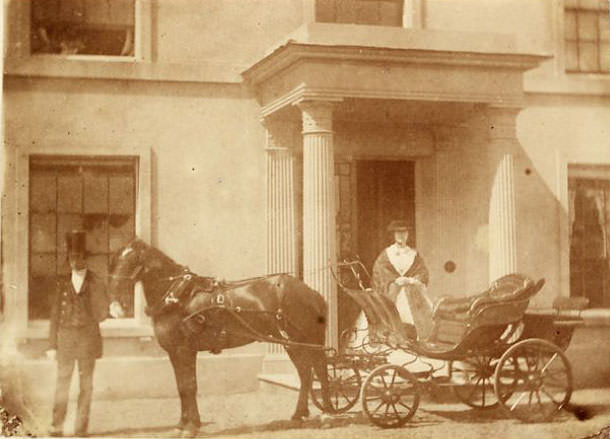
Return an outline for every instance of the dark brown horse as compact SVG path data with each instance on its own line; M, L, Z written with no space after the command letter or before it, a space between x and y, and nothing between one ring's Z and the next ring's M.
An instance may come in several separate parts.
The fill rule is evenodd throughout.
M181 404L181 417L178 425L184 437L193 436L201 425L197 403L196 357L199 350L217 353L224 349L264 340L283 342L290 358L296 367L301 383L297 405L292 419L299 419L309 416L308 397L312 384L313 370L321 379L326 412L332 412L328 393L325 351L321 347L325 340L326 316L326 303L321 295L296 278L285 274L273 275L238 282L218 283L212 278L197 276L141 240L135 239L116 255L110 281L111 307L118 314L123 311L118 298L137 281L142 281L148 311L152 319L155 335L161 347L168 352L174 371Z

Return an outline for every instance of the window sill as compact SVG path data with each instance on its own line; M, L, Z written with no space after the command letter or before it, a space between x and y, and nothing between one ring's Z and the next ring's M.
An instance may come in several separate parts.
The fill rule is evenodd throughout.
M541 76L533 77L526 74L524 78L524 91L527 93L542 93L582 95L610 95L610 74L601 74L593 73L589 74L581 73L565 73L560 76L552 78Z
M47 60L46 62L58 60L79 61L92 62L96 61L101 62L137 62L136 58L133 56L121 56L99 55L82 55L76 54L72 55L54 54L32 54L30 58L34 59Z
M610 327L610 308L594 308L583 310L581 316L584 321L585 326L606 326Z
M194 82L242 83L241 73L247 66L225 63L153 63L137 60L133 57L117 57L73 55L35 55L21 58L11 57L6 58L4 64L5 75L37 77L104 79Z
M100 324L101 333L103 337L152 337L154 334L153 329L151 326L138 322L134 319L121 319L117 320L109 319ZM29 339L46 339L49 335L49 320L34 320L29 322L27 328L20 338Z

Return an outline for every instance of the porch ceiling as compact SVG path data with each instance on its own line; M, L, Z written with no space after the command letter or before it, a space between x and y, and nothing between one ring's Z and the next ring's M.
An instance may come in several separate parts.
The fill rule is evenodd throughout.
M534 68L548 56L519 53L512 43L512 38L495 34L479 34L427 31L369 26L311 23L298 30L274 50L257 62L242 74L246 81L256 92L264 117L302 100L318 100L341 101L352 98L378 100L395 100L494 104L506 106L519 106L523 97L522 72Z

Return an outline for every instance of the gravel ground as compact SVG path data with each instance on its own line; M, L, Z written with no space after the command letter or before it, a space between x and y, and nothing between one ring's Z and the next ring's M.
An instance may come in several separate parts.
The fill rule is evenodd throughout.
M342 416L321 420L318 411L312 407L312 419L302 422L288 421L296 404L296 392L278 387L267 385L255 392L222 396L204 396L199 398L199 407L203 424L198 437L233 438L386 438L402 438L415 437L422 439L443 437L468 438L472 437L518 439L533 437L540 439L583 438L592 436L610 424L610 389L577 391L573 396L573 402L586 408L593 418L581 422L568 413L562 413L551 422L540 424L525 424L509 418L499 409L476 411L454 403L439 403L429 398L423 400L414 418L404 428L384 430L370 424L358 411ZM177 434L172 429L179 417L179 403L177 399L144 399L140 400L93 400L89 434L96 437L172 437ZM34 408L41 425L48 425L51 409L50 404L39 404ZM73 422L74 402L71 402L65 432L70 435Z

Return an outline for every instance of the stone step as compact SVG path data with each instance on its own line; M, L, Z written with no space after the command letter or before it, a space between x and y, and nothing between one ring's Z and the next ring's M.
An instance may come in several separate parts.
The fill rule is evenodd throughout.
M134 356L132 357L103 357L97 361L94 376L94 398L99 399L176 398L177 392L173 369L168 357L150 357ZM218 395L222 394L248 392L256 390L259 384L257 377L262 367L264 354L222 354L214 356L200 353L197 361L198 395ZM20 386L19 392L29 399L42 401L51 399L54 393L56 374L56 361L44 359L27 359L17 363L5 364L4 380L11 380L13 386ZM72 379L70 398L76 398L78 391L78 374L75 369Z

